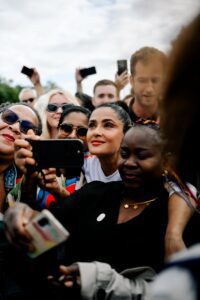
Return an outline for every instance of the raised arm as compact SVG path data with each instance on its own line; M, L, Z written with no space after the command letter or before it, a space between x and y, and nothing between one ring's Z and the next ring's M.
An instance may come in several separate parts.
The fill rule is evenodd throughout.
M178 251L180 251L186 248L186 246L183 240L183 234L186 227L188 223L195 211L196 205L197 205L195 199L185 193L184 198L181 195L181 193L175 192L170 195L168 205L168 224L165 237L165 256L166 260L173 254ZM187 197L187 203L185 198L185 197Z
M125 87L129 82L129 78L128 71L124 71L123 73L119 75L116 72L115 77L115 82L117 86L117 90L119 99L120 99L120 94L121 90L125 88Z
M83 78L80 73L80 69L78 68L76 68L75 73L76 88L76 92L81 93L83 93L83 89L82 84Z
M30 80L33 84L37 93L37 98L46 93L45 92L45 91L43 87L42 86L39 73L36 68L33 68L33 73L31 77L29 77Z

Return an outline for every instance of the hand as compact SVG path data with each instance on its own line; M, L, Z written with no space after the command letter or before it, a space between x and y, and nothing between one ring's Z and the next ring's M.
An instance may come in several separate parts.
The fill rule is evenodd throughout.
M38 212L34 210L33 210L27 205L23 203L15 203L14 205L7 209L7 210L4 216L5 232L7 238L10 242L12 244L18 248L23 249L27 251L32 251L35 249L34 248L31 242L32 239L26 230L26 226L30 221Z
M42 170L42 174L39 179L38 184L41 188L45 189L55 196L55 197L64 198L70 195L70 194L65 188L63 185L61 180L59 180L60 178L56 176L56 169L54 168L50 168L48 169Z
M34 86L36 85L40 85L41 84L40 81L40 76L37 70L35 69L37 68L33 68L33 73L31 77L30 78L30 79Z
M38 72L34 67L33 69L33 73L31 77L28 77L33 84L37 93L37 97L41 96L41 95L45 94L45 91L42 85L40 80L40 76Z
M82 77L80 73L80 69L78 68L76 68L75 73L75 79L77 84L80 84L84 78Z
M69 266L67 266L61 265L59 268L60 276L57 278L51 275L49 276L48 277L49 282L56 286L60 286L63 285L68 288L76 288L80 289L81 287L80 273L79 268L77 264L73 264Z
M24 139L16 139L14 143L15 150L14 157L15 163L16 165L23 174L29 174L30 172L30 166L35 166L36 164L36 162L34 158L33 159L32 147L28 141ZM34 131L29 130L28 135L26 135L27 138L34 139L40 139L38 135L37 137L33 132Z
M127 71L124 71L123 73L119 75L116 72L115 78L115 82L119 91L123 89L129 82L129 76Z

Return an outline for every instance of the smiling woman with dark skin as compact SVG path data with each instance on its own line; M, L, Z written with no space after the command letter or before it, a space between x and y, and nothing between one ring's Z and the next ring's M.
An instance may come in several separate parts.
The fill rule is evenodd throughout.
M56 263L55 272L60 264L69 265L76 261L102 261L109 264L119 272L130 267L149 266L157 271L162 268L164 261L164 239L167 222L168 200L168 194L164 187L162 174L165 167L165 158L162 152L162 142L156 124L150 126L137 124L126 133L122 143L120 152L119 169L122 181L105 183L95 181L84 186L62 202L59 207L50 209L60 221L70 232L70 236L64 248L64 257L60 256L59 260L49 262L49 268L52 262ZM26 204L18 203L8 209L4 219L6 224L7 234L9 240L16 245L31 249L31 245L29 237L26 232L25 226L37 211L33 210ZM38 273L41 273L41 264L40 264ZM192 242L192 234L189 241Z
M167 200L168 196L162 185L162 172L163 168L161 150L160 152L161 142L157 132L152 129L137 125L137 126L127 132L123 141L120 153L121 157L119 165L119 170L124 182L116 182L104 183L96 181L86 185L77 191L61 203L60 209L52 210L70 232L70 237L66 244L65 255L65 259L57 262L57 266L61 263L67 265L76 261L89 261L98 260L108 263L119 272L127 268L145 265L149 265L156 269L161 267L163 259L163 243L165 228L167 222L166 213L162 214L163 211L167 212ZM16 232L26 236L26 233L24 225L35 211L31 210L27 205L20 203L9 208L6 214L5 219L9 239L18 243L23 240L20 238L16 238ZM163 196L166 201L161 201L161 195ZM145 254L148 248L148 255Z

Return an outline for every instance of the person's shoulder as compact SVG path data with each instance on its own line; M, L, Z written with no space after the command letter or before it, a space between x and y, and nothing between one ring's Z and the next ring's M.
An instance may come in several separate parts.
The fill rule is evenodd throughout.
M95 200L99 199L103 200L104 197L108 198L107 197L106 195L115 195L120 193L122 188L122 186L121 182L117 181L109 182L95 181L91 181L93 182L87 183L79 190L75 193L80 195L82 199L90 199L88 198L97 199Z
M88 152L84 154L84 160L88 163L94 163L99 161L97 157L96 156L91 154Z
M111 204L116 196L120 194L121 190L119 188L119 182L110 182L106 183L99 181L93 181L85 184L82 188L78 190L73 194L71 196L70 203L68 203L68 206L72 206L81 207L81 209L91 210L95 210L95 207L101 207L105 205L107 206ZM66 201L69 202L69 200Z
M97 165L101 164L100 163L97 157L96 156L89 153L88 153L84 155L84 170L87 171L85 170L95 169Z
M104 189L109 189L114 187L118 188L120 187L121 189L121 182L117 181L106 182L98 181L93 181L89 183L86 183L82 188L82 190L90 190L94 189L95 190L98 192L100 192L99 188Z

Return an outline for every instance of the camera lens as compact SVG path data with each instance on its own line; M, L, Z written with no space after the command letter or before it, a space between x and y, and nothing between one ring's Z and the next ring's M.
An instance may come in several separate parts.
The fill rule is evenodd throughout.
M49 220L45 217L44 217L38 221L38 224L42 227L47 226L45 225L49 224Z

